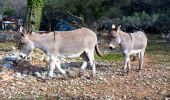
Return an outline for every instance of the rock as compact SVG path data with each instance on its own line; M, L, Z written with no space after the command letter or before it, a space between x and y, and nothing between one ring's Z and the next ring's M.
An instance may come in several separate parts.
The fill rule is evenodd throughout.
M40 74L42 74L42 78L45 78L47 75L47 71L45 71Z
M0 71L0 75L2 75L6 73L4 72L6 71L2 70Z
M105 100L112 100L110 96L106 96Z
M151 97L147 96L146 96L142 99L147 100L153 100Z
M19 56L19 54L17 53L13 53L11 54L5 55L4 60L7 61L15 61Z
M14 76L16 78L22 78L22 77L21 73L17 72L16 72Z
M32 65L30 59L16 59L16 61L14 61L16 66L20 67L25 66L31 66Z
M4 59L2 55L0 55L0 60L2 61Z
M45 62L49 62L50 61L50 57L46 56L45 55L44 60Z
M0 74L0 78L1 80L0 81L4 81L10 80L14 78L15 77L11 74L14 72L9 71L5 73L1 75Z
M21 73L24 74L28 75L29 73L29 71L27 70L25 70Z
M43 62L45 58L43 56L38 59L38 60L42 62Z
M14 69L13 62L11 61L9 61L2 65L4 68L10 69Z
M35 74L37 77L41 77L41 73L37 72L35 72Z
M25 74L22 74L23 77L27 77L29 75Z
M12 50L17 50L17 48L13 46L12 47L11 46Z
M1 31L0 38L0 42L8 41L6 42L11 41L18 41L20 37L19 35L21 34L13 31L14 32L5 31L7 32L3 31L2 33Z
M100 96L99 95L98 100L104 100L102 96Z
M44 91L47 91L47 87L43 86L39 89L41 90Z

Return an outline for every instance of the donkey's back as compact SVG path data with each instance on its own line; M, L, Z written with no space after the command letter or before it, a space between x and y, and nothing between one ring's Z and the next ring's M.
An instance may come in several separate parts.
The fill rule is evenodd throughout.
M144 32L140 31L132 33L131 34L132 38L132 42L131 46L132 46L131 50L145 50L145 49L147 45L147 38Z

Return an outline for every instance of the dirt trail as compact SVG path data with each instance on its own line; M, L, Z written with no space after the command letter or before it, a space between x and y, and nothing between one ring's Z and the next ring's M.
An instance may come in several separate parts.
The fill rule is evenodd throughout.
M120 99L127 100L131 99L136 100L144 100L142 99L151 100L159 100L165 98L166 95L169 95L170 91L170 86L168 83L168 73L170 73L170 70L167 70L160 65L155 64L154 60L147 54L146 53L144 60L144 65L142 69L139 73L135 71L138 66L138 61L132 61L131 64L132 69L128 75L122 76L118 74L119 72L118 71L122 68L123 62L117 64L109 65L103 65L97 64L97 70L98 72L95 80L90 78L91 69L86 69L85 74L83 77L78 77L63 79L59 78L55 78L49 81L44 81L33 75L29 75L24 77L11 78L11 76L14 71L8 71L1 76L0 77L5 80L0 83L0 96L8 98L15 98L19 96L23 96L25 98L32 98L41 96L44 98L55 98L57 97L63 99L77 98L79 100L79 99L92 100L100 98L107 99L109 98L114 100ZM77 74L80 68L78 67L73 67L68 71L74 74ZM70 66L79 66L80 64L78 65L76 61L73 65L68 65ZM23 71L25 69L19 68ZM29 97L27 96L30 95Z

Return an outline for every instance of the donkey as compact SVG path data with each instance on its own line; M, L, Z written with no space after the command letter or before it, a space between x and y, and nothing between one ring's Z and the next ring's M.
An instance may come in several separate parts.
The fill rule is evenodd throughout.
M85 28L81 28L76 30L68 31L60 31L48 32L48 35L45 31L46 34L43 34L39 32L29 32L31 33L26 32L21 26L20 31L23 33L19 42L20 56L22 58L24 58L29 55L34 48L38 48L45 52L50 58L49 66L48 71L48 75L49 77L53 77L53 72L56 66L60 72L64 75L66 75L66 71L61 68L60 62L60 58L73 58L78 57L80 56L83 60L83 65L82 63L80 73L81 71L82 73L87 66L88 61L89 62L92 68L92 76L95 76L96 72L94 53L95 49L98 56L101 56L101 54L99 50L97 41L97 37L95 33L89 29Z
M120 44L122 49L122 51L125 57L124 68L123 66L123 71L128 73L129 71L130 68L131 70L130 63L130 55L135 54L139 55L138 56L139 62L139 68L138 66L137 71L141 70L143 63L144 59L144 55L147 44L147 38L143 31L139 31L132 33L128 33L121 31L120 27L122 26L118 26L118 28L112 27L111 36L110 44L109 47L110 49L114 49L116 46ZM128 70L127 68L128 66Z

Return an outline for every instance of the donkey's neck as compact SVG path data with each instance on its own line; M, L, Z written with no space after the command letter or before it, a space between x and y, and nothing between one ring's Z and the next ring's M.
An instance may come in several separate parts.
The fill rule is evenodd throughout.
M122 31L122 30L118 30L120 31L118 32L121 38L122 35L122 37L127 36L128 38L129 34L125 32Z
M35 34L29 35L29 39L34 43L35 48L36 48L40 49L46 53L48 52L47 44L47 40L49 36L49 34L44 35L46 34L43 35L36 33Z
M128 49L129 49L130 51L131 47L132 38L130 34L122 31L120 30L119 29L119 34L121 39L121 43L120 43L123 50Z

